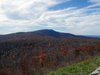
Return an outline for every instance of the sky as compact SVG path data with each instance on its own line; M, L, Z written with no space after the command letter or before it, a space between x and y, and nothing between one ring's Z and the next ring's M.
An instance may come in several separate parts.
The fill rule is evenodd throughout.
M25 32L38 30L43 29L51 29L62 32L67 33L71 33L79 35L100 35L100 0L0 0L0 34L6 34L20 32Z

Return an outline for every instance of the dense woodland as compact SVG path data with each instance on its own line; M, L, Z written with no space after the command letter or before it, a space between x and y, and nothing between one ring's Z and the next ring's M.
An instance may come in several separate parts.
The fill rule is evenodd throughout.
M47 72L55 69L62 66L74 63L90 58L93 56L98 55L100 55L100 39L92 38L73 37L67 38L58 38L46 36L33 36L35 37L30 37L26 38L26 37L17 38L6 39L2 41L1 39L0 44L0 75L45 75L46 73Z

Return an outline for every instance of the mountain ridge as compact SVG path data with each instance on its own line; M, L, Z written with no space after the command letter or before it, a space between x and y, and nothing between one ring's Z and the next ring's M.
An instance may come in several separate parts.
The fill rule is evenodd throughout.
M27 38L25 39L36 37L44 37L57 38L87 38L85 39L89 38L89 39L93 38L91 39L96 38L98 37L87 36L81 35L76 35L69 33L64 33L60 32L50 29L41 29L43 30L39 30L28 32L21 32L9 34L4 35L0 35L0 42L1 40L4 41L13 39L17 38L15 39L20 39Z

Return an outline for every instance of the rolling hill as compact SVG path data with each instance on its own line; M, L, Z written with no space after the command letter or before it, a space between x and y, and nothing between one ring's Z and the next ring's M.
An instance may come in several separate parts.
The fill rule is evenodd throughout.
M24 38L24 39L28 39L29 38L39 37L40 35L41 37L51 37L51 38L89 38L90 39L90 38L94 38L94 37L90 37L90 36L74 35L74 34L70 34L70 33L61 33L61 32L58 32L51 29L37 30L37 31L33 31L33 32L18 32L18 33L7 34L7 35L0 35L0 41L7 41L7 40L12 40L15 39L16 40L16 39L23 39ZM96 37L95 38L96 38Z
M100 39L98 38L93 38L85 36L76 35L68 33L62 33L52 30L44 29L46 30L41 30L30 32L22 32L10 34L4 35L0 35L0 75L44 75L49 71L71 64L85 60L93 57L97 55L100 55Z

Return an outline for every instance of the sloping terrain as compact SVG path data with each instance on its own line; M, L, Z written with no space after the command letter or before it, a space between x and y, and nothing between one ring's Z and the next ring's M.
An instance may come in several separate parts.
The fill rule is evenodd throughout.
M92 58L88 59L84 61L78 62L80 63L77 63L67 66L60 68L54 71L52 71L45 75L61 75L65 74L72 75L89 75L89 74L100 66L100 55L98 56L96 56Z
M48 71L53 70L60 67L65 66L65 65L75 63L80 61L85 60L92 57L96 55L100 55L100 39L95 38L91 38L82 36L78 36L68 33L62 33L51 30L38 30L40 31L30 32L24 32L5 35L1 35L0 38L0 75L45 75Z
M68 33L62 33L49 29L45 29L43 30L39 30L31 32L23 32L15 33L4 35L0 35L0 42L3 41L15 40L19 40L18 39L20 40L25 39L30 39L31 38L42 37L40 36L44 37L57 38L82 38L93 39L93 37L86 36L76 35ZM95 39L95 38L94 37L94 39Z

